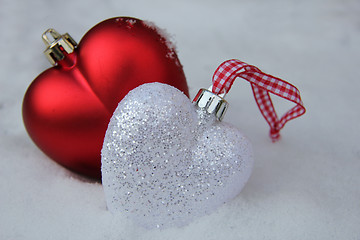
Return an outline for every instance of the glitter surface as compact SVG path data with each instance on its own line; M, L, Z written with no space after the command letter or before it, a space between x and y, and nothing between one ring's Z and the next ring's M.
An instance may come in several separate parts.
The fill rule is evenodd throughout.
M148 83L140 86L132 91L120 102L111 119L107 130L102 151L102 178L107 204L110 211L117 214L125 214L138 224L146 228L180 226L186 225L195 217L205 215L236 196L241 190L250 176L253 163L251 143L235 128L225 123L217 121L215 117L194 106L184 94L175 88L161 83Z

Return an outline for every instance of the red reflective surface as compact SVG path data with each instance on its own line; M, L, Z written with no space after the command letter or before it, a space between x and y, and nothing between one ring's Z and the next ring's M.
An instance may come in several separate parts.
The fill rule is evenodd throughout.
M42 151L55 161L71 170L89 177L100 179L101 175L101 149L109 120L119 101L132 89L144 83L155 82L167 83L181 90L188 96L188 88L183 71L175 52L168 48L165 40L154 28L146 26L141 20L130 18L114 18L102 22L91 29L83 38L76 49L56 66L49 69L40 74L30 85L23 100L23 118L25 126L31 138Z

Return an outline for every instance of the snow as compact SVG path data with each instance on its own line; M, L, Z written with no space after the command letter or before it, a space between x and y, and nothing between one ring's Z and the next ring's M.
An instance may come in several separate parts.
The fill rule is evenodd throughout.
M358 108L360 39L360 2L355 0L296 0L189 1L142 0L132 1L19 1L3 0L0 4L0 66L0 239L281 239L360 239L360 148L358 142L360 112ZM61 33L69 32L75 40L79 41L85 32L101 20L116 16L131 16L151 21L174 36L180 61L184 67L192 98L200 88L208 88L214 70L224 60L236 58L258 67L266 72L289 81L299 88L307 111L304 116L287 124L282 133L282 140L274 145L268 137L268 127L258 110L247 82L238 78L226 98L231 105L224 120L236 126L252 140L255 155L254 172L240 195L211 214L197 219L185 227L177 228L145 230L122 216L114 217L107 211L102 186L73 174L47 158L31 141L24 128L21 115L22 97L31 81L42 71L51 66L41 52L45 49L40 35L51 26ZM283 112L290 106L275 97L279 112Z

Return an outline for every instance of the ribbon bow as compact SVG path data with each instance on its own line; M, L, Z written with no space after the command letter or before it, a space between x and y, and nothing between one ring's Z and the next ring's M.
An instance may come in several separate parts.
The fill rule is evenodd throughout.
M301 99L299 90L291 84L274 76L264 73L256 67L235 59L232 59L224 62L217 68L213 76L213 83L212 92L218 94L229 91L236 77L240 77L250 82L254 95L255 99L260 110L265 119L268 123L270 127L270 138L274 142L280 139L280 131L285 125L289 121L304 114L306 112ZM296 104L296 105L288 111L279 119L276 113L271 99L269 93L272 93Z

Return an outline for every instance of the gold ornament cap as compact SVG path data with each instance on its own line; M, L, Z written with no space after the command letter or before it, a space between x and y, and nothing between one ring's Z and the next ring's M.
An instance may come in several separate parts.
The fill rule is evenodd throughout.
M43 33L42 38L44 42L47 47L44 53L52 65L56 65L58 61L59 61L65 58L65 53L69 54L73 52L77 45L76 41L67 33L63 34L64 35L59 34L55 29L50 28ZM50 36L51 38L48 37Z
M211 114L215 114L216 118L220 121L222 120L226 112L229 105L229 103L224 99L225 93L218 95L210 91L211 88L212 90L212 86L208 89L200 89L198 93L193 100L193 103L200 108L204 109L207 112Z

